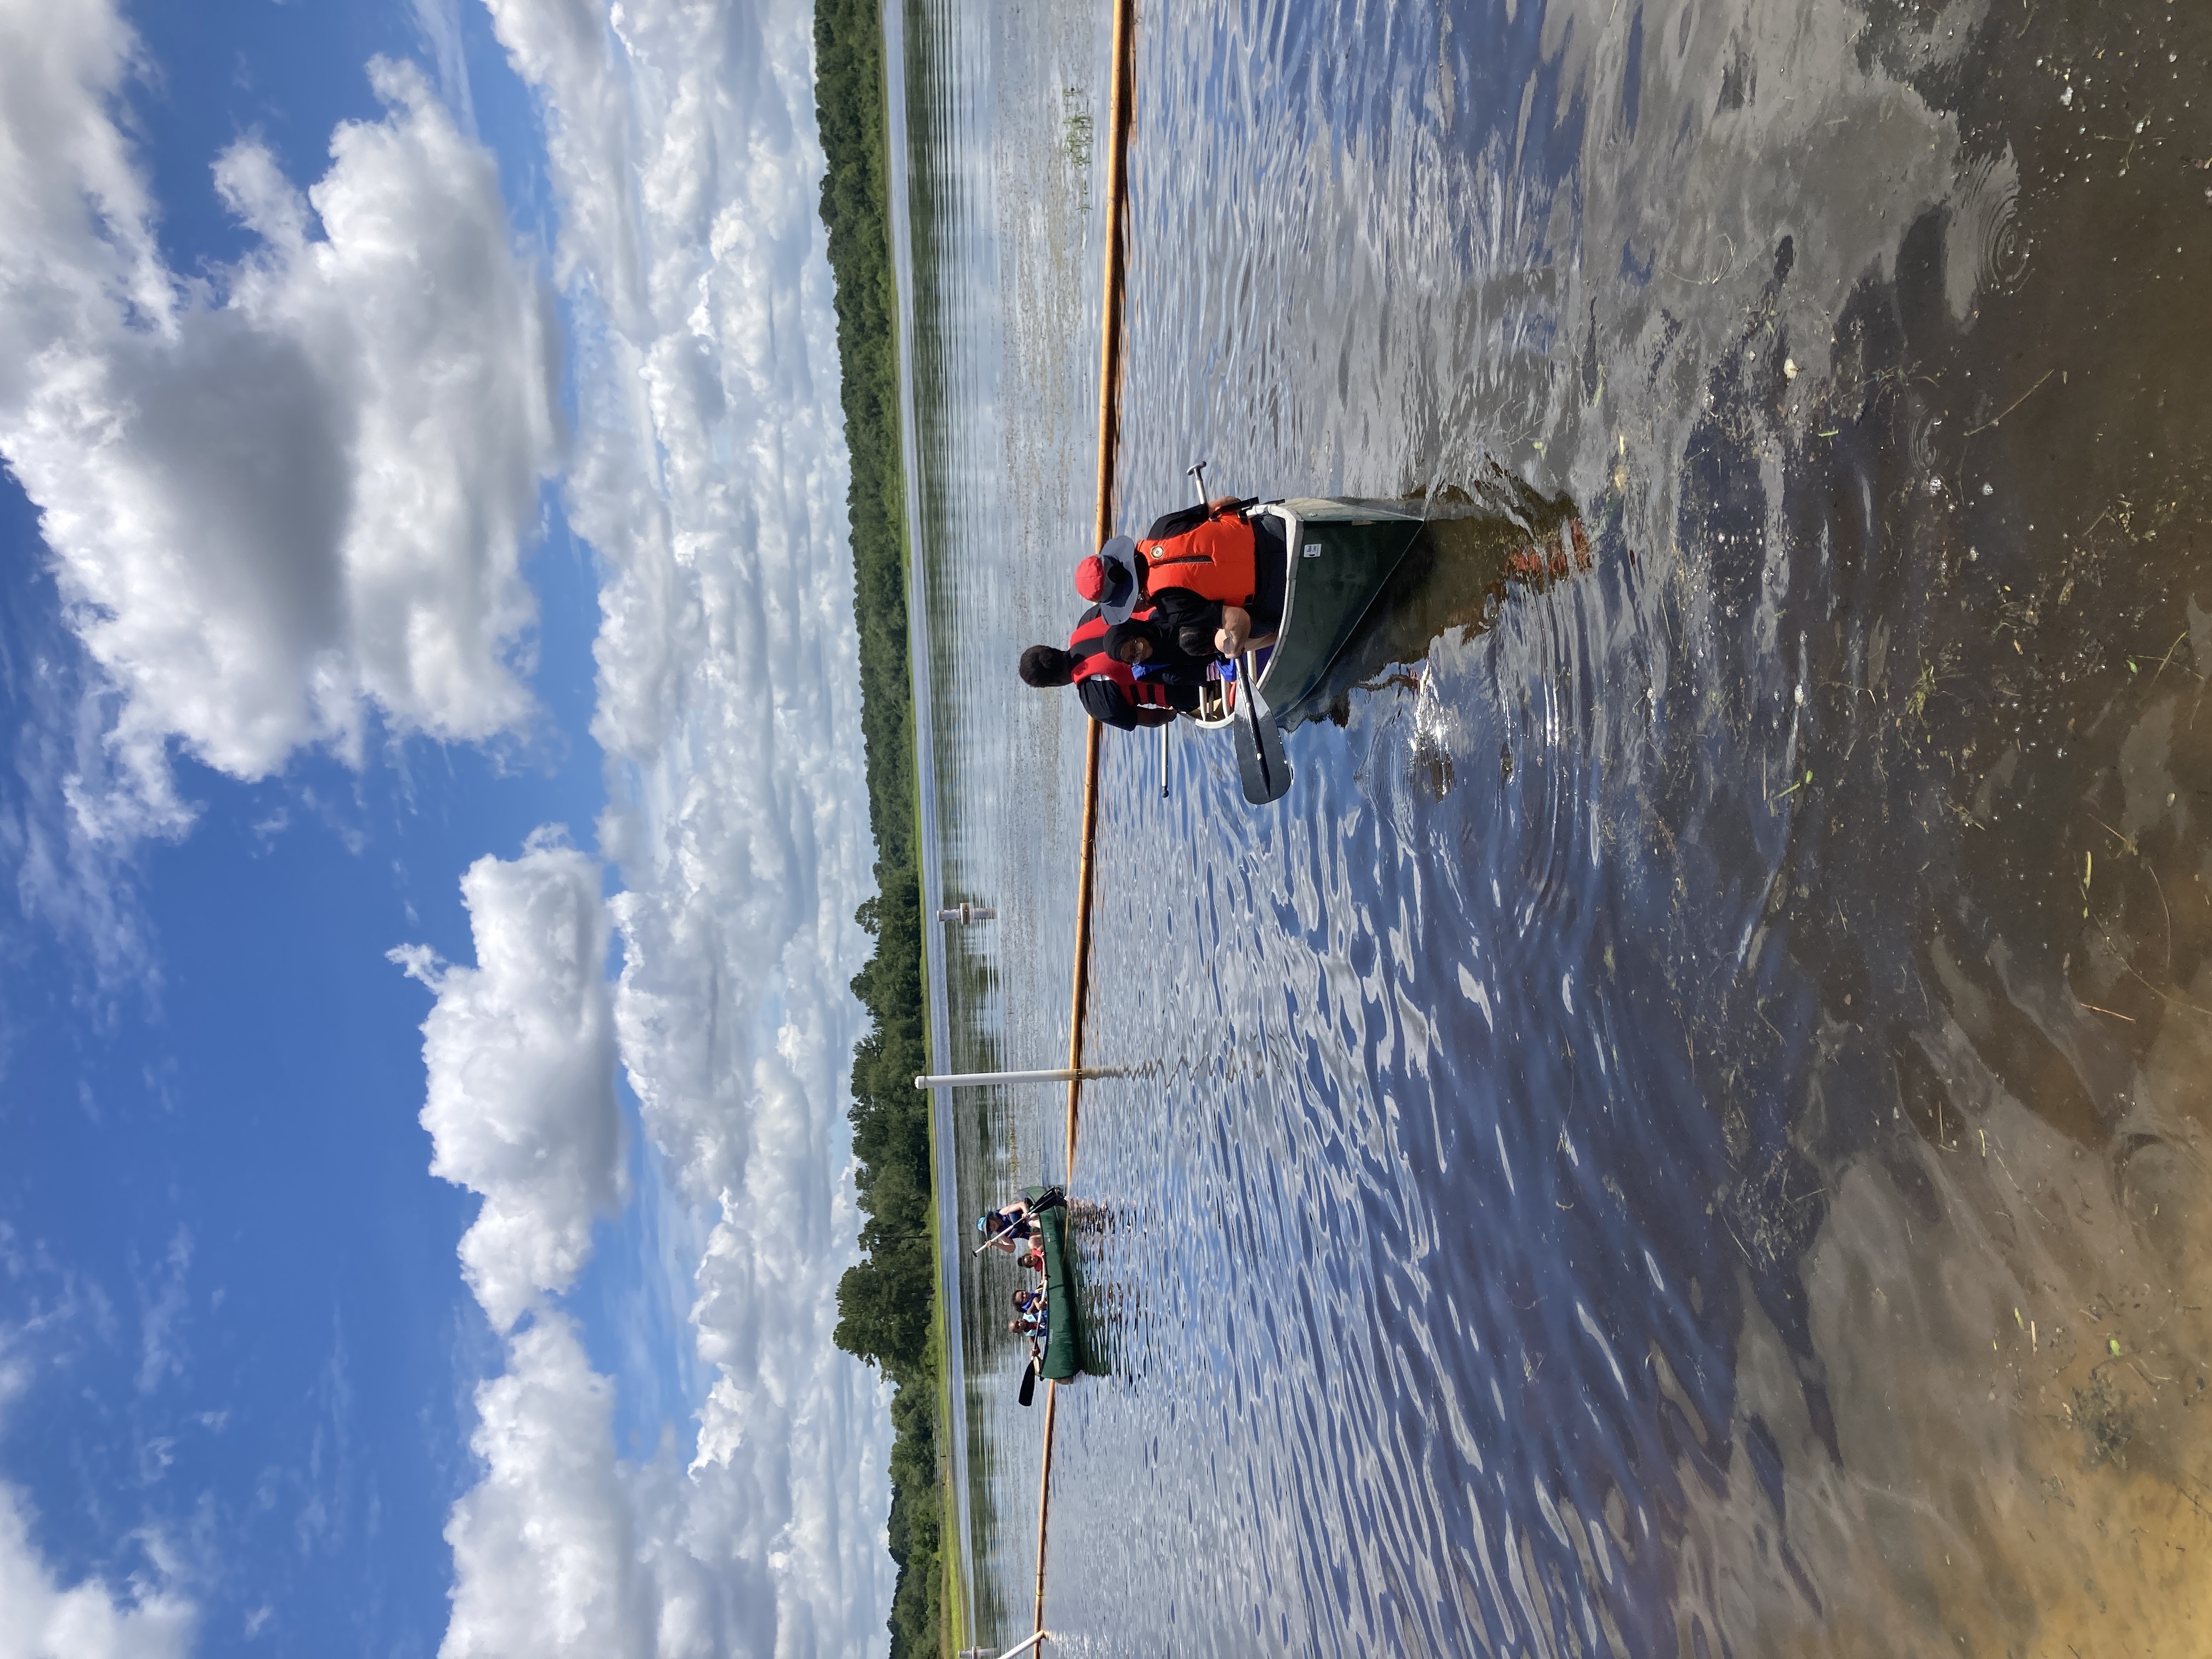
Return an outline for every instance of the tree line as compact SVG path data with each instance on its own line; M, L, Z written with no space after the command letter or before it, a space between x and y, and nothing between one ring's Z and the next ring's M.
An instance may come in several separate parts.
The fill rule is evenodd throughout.
M875 953L851 983L872 1024L854 1054L852 1091L862 1258L842 1277L836 1342L877 1367L895 1385L889 1547L898 1569L890 1624L892 1659L940 1650L940 1484L936 1370L929 1344L937 1270L928 1230L933 1200L927 1097L912 1085L926 1066L921 898L915 847L916 788L896 332L896 281L889 232L883 34L877 0L816 0L817 114L827 165L819 204L835 283L842 411L852 471L848 496L866 763L878 892L856 915L875 941Z

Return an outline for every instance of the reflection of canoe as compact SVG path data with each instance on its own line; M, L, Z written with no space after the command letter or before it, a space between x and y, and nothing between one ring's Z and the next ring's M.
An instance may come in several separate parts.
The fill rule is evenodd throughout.
M1288 562L1283 618L1276 646L1264 655L1259 685L1278 720L1287 723L1322 682L1329 666L1348 641L1419 535L1424 519L1395 506L1367 501L1290 497L1255 509L1276 518L1283 528ZM1224 724L1234 706L1233 690L1225 699L1212 696L1197 718L1202 726Z
M1048 1335L1040 1375L1048 1380L1069 1380L1083 1371L1099 1376L1104 1373L1082 1330L1077 1267L1066 1236L1066 1208L1054 1207L1038 1215L1045 1262ZM1024 1196L1033 1200L1042 1194L1044 1188L1024 1188Z

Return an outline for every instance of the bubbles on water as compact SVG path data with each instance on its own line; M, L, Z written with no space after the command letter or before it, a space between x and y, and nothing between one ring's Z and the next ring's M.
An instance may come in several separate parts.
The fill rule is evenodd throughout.
M1432 800L1441 800L1453 790L1456 781L1451 743L1456 722L1441 699L1433 695L1425 676L1420 694L1414 699L1407 744L1407 774L1412 781Z
M2026 277L2031 251L2030 239L2019 221L2017 192L2004 198L1984 241L1984 264L1994 285L2005 291L2016 288Z
M1961 175L1951 204L1950 229L1946 240L1946 296L1954 319L1963 323L1972 319L1977 297L1985 292L2007 293L2019 287L2027 275L2033 241L2021 222L2019 211L2019 168L2009 146L2002 153L1970 165Z
M1906 422L1906 447L1915 471L1925 473L1937 473L1941 471L1942 458L1941 450L1945 434L1945 414L1940 410L1916 406Z

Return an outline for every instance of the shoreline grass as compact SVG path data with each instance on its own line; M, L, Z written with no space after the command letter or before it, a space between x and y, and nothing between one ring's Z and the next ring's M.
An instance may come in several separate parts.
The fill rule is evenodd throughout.
M861 720L878 892L855 915L876 949L852 984L872 1023L854 1055L851 1106L862 1256L840 1279L836 1340L892 1383L891 1500L886 1540L898 1570L889 1621L891 1659L954 1653L963 1638L965 1553L945 1427L952 1420L945 1310L939 1303L946 1243L939 1235L933 1103L911 1081L928 1068L928 971L921 878L921 795L908 597L915 550L907 514L897 347L897 273L892 256L886 44L878 0L815 0L816 106L825 161L820 205L836 291L841 402L851 471L848 498L861 687Z

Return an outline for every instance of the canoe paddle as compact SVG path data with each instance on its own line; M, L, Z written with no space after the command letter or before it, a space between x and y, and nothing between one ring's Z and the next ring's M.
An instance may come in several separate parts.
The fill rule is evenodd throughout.
M1064 1187L1054 1185L1045 1189L1037 1200L1029 1205L1029 1215L1037 1215L1048 1209L1065 1206L1066 1196ZM979 1255L1006 1235L1003 1229L988 1236L971 1251L971 1255Z
M1026 1364L1018 1395L1018 1405L1025 1407L1031 1405L1037 1379L1037 1366L1033 1359Z
M1259 676L1249 651L1239 656L1238 715L1234 728L1243 794L1251 805L1264 805L1279 799L1289 790L1292 771L1283 749L1279 729L1258 687Z
M1258 689L1258 677L1249 652L1241 655L1239 700L1243 714L1235 727L1240 777L1247 803L1258 806L1280 799L1291 785L1291 769L1284 752L1279 729ZM1206 504L1204 475L1208 463L1200 459L1186 470L1199 504ZM1162 796L1167 795L1166 760L1164 731L1162 760Z
M1170 741L1175 721L1171 720L1160 726L1159 760L1159 794L1162 800L1170 797ZM1206 503L1204 476L1208 462L1200 459L1187 469L1186 475L1192 482L1198 503L1202 506Z

